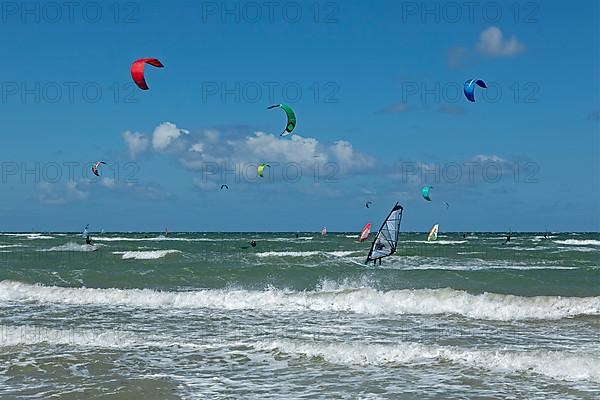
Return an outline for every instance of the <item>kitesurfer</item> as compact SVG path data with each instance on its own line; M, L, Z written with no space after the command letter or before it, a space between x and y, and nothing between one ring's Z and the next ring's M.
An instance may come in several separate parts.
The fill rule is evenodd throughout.
M86 237L85 241L86 243L86 245L92 245L92 241L89 235L89 233Z
M376 251L380 251L384 249L385 248L385 244L379 240L378 240L375 245L375 249ZM381 258L379 258L379 266L382 263ZM374 265L376 265L377 259L376 259L372 261L374 261Z
M250 243L250 244L252 247L256 247L257 246L257 242L254 240L253 239Z
M502 244L505 244L509 242L510 242L511 238L511 233L509 232L507 236L506 241Z

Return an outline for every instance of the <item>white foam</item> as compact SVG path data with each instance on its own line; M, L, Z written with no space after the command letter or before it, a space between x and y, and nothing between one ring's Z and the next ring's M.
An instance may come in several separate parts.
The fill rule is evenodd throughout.
M310 257L320 255L329 255L337 257L344 257L348 256L357 252L358 251L330 251L326 252L318 251L269 251L267 252L262 252L256 253L256 256L261 258L270 257Z
M556 379L574 381L584 380L600 382L600 356L595 354L560 351L486 350L475 350L461 347L447 346L424 345L417 343L379 344L349 343L297 342L281 340L272 342L261 343L257 347L267 351L276 351L291 355L298 355L314 358L321 358L330 363L352 365L369 365L408 364L428 362L440 363L449 362L504 373L525 372L543 375Z
M292 251L269 251L267 252L262 252L256 253L256 256L261 258L268 257L307 257L319 255L319 251L300 251L296 252Z
M579 267L573 266L565 266L553 261L548 261L538 260L534 265L527 261L507 260L487 260L482 258L472 257L456 258L456 259L441 257L411 256L392 256L380 266L377 268L389 269L412 270L430 270L432 269L454 271L469 271L478 270L501 269L531 270L536 269L576 269ZM468 252L462 253L458 252L457 254L475 255L479 252Z
M438 240L434 241L426 242L427 243L433 244L433 243L445 245L446 244L463 244L468 242L465 240Z
M578 252L596 252L600 250L595 248L589 247L579 247L569 246L565 247L559 246L557 252L571 252L575 251Z
M0 325L0 347L21 346L28 346L40 344L51 345L66 345L78 347L123 348L140 347L179 348L206 349L221 346L217 343L204 343L198 344L194 343L180 342L178 338L159 336L149 333L143 334L120 330L88 329L71 329L67 330L36 326L6 326Z
M552 241L557 244L574 245L585 245L600 246L600 240L594 240L590 239L586 240L568 239L566 240L558 240Z
M51 248L39 250L39 251L52 252L64 251L81 252L89 252L97 250L97 246L85 244L79 244L70 242L63 245L57 246Z
M297 237L299 238L293 237L279 237L277 238L263 238L259 239L262 241L269 242L296 242L300 240L305 240L303 241L311 240L314 238L312 237Z
M6 233L2 234L5 236L18 237L22 237L26 238L30 240L43 239L54 239L54 237L53 236L43 235L39 233Z
M26 326L0 326L0 347L41 344L62 345L69 345L89 347L122 347L130 345L134 342L134 337L126 332L114 331L72 330L65 330L42 327Z
M510 295L487 293L475 295L463 291L450 289L430 289L381 291L367 287L353 289L343 286L333 290L334 284L325 285L328 290L304 291L294 291L274 289L259 291L239 289L212 289L183 292L162 292L146 289L111 289L74 288L34 285L11 281L1 281L0 286L0 301L35 301L43 303L51 303L81 305L108 305L153 308L206 308L226 310L250 309L264 311L311 312L345 312L377 315L386 314L419 314L423 315L442 314L455 314L470 318L492 320L557 319L585 315L600 315L600 297L573 297L547 296L525 297Z
M94 241L105 241L109 242L118 241L182 241L186 242L207 241L217 241L217 239L203 238L187 238L169 237L161 236L155 237L141 238L129 237L106 237L98 236L94 237ZM228 240L226 239L218 239L221 240Z
M170 249L168 250L161 250L139 251L113 252L113 254L122 254L122 259L148 260L161 258L166 256L169 254L182 253L178 250Z
M404 240L406 241L401 241L398 243L414 243L435 244L443 244L441 245L448 244L463 244L468 242L465 240L437 240L433 241L421 240Z
M350 255L358 253L362 253L362 251L328 251L330 252L325 252L325 254L330 255L332 255L336 257L346 257Z

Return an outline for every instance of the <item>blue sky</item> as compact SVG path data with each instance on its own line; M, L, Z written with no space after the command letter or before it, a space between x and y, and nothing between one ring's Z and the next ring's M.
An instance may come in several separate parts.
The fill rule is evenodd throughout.
M171 231L316 231L326 224L329 230L358 230L367 222L378 224L396 200L405 205L404 229L425 231L435 222L448 231L507 230L600 230L599 11L597 1L575 7L565 2L484 2L470 11L463 3L417 2L280 2L270 10L263 2L151 2L83 3L73 10L44 3L3 3L0 41L3 51L0 114L2 118L0 230L13 231L79 230L87 222L96 230L161 230L167 225ZM128 68L134 60L153 56L164 62L165 69L145 68L150 91L133 88ZM272 103L289 103L298 114L297 136L278 137L286 123L282 110L265 110ZM460 94L464 80L483 78L490 88L476 90L476 103L470 103ZM87 163L106 160L101 179L92 179ZM267 178L256 179L254 164L271 162ZM420 188L427 184L434 186L431 203L420 198ZM224 176L213 167L241 170ZM364 208L365 201L373 201L373 208Z

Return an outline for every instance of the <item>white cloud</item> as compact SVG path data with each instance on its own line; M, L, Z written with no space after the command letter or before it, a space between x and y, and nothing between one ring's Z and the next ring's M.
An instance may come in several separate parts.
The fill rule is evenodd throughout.
M485 155L481 154L473 157L472 161L482 163L505 163L508 161L503 158L496 155Z
M110 188L114 187L116 183L114 179L106 178L107 177L100 179L100 183L103 187Z
M152 144L154 149L158 151L163 151L167 149L172 143L178 139L183 135L189 134L189 131L177 128L175 124L168 122L166 122L156 127L153 133Z
M89 193L82 191L78 186L77 182L56 183L42 182L37 185L37 198L41 203L54 205L65 204L75 201L85 199L88 197Z
M194 144L190 147L189 151L193 152L202 153L204 149L204 145L201 143L197 143L195 144Z
M334 156L339 164L340 169L350 171L359 171L373 168L375 165L375 158L356 152L350 143L346 141L340 140L330 147L331 152Z
M502 32L499 28L492 26L481 32L476 48L480 52L489 56L496 57L513 56L522 52L525 51L525 46L517 40L515 36L513 36L509 39L505 39Z
M296 135L294 135L288 140L269 134L262 132L257 132L252 136L247 136L243 142L231 142L231 146L235 148L237 153L241 155L246 154L253 155L252 159L265 160L271 160L283 162L304 162L310 160L312 161L312 157L317 154L318 141L313 138L307 138Z
M273 168L280 166L279 172L286 163L295 163L306 172L305 176L313 175L307 171L318 162L322 164L329 162L337 163L337 171L340 175L365 171L375 167L375 159L358 151L347 141L341 140L332 144L322 143L316 138L293 135L284 139L277 135L260 132L242 134L238 132L210 130L191 132L180 128L166 121L154 130L151 150L176 158L185 168L195 171L200 171L208 168L208 163L215 163L209 168L216 168L228 171L252 171L252 166L264 162L273 164ZM194 182L197 187L214 189L216 183L220 178L221 172L210 175L214 181L209 184ZM131 141L131 135L122 135L127 142Z
M145 135L135 132L127 131L122 134L122 136L126 143L128 147L131 158L135 158L139 154L147 150L149 143L149 139Z

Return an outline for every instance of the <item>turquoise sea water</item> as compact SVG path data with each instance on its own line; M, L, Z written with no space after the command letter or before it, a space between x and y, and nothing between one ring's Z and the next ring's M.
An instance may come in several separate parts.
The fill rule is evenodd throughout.
M169 233L168 238L155 233L108 233L95 236L93 246L85 246L79 234L27 233L0 235L0 398L120 398L124 399L215 398L481 398L494 396L535 399L599 398L600 394L600 233L517 233L507 245L499 233L441 234L437 243L426 243L426 233L402 233L397 254L384 260L383 266L363 265L370 243L357 243L355 233L332 233L325 237L315 233ZM255 249L247 242L257 240Z

